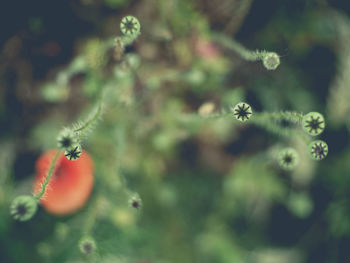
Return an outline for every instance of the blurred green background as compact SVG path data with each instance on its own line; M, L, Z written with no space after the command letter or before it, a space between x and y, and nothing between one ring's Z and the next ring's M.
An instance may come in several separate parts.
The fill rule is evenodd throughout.
M140 0L94 0L28 1L2 1L0 8L0 263L46 262L219 263L297 263L350 262L350 149L349 145L350 97L350 6L347 0ZM9 216L9 205L15 196L30 193L35 174L35 162L42 153L56 146L56 137L62 127L88 115L95 103L97 94L105 88L104 115L83 145L95 161L95 186L90 199L82 211L66 217L54 217L41 208L32 220L25 223L16 222ZM328 143L330 151L325 161L315 162L308 157L305 143L299 139L279 137L253 125L239 123L232 118L200 118L209 111L218 112L241 101L246 101L258 112L288 110L300 112L318 111L326 117L326 129L321 138ZM211 40L214 31L235 39L251 50L264 49L277 52L281 57L281 65L274 71L267 71L260 62L245 62L236 53ZM120 34L119 24L122 17L129 14L138 18L141 24L141 36L127 48L120 60L112 39ZM81 256L78 246L86 219L93 212L96 216L93 233L98 249L94 258ZM295 148L300 156L300 164L291 172L282 171L273 154L285 145ZM142 200L142 209L135 211L127 205L130 192L137 192Z

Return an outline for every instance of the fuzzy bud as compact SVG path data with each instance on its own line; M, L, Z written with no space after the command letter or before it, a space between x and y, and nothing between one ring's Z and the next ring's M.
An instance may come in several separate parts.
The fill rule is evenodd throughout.
M95 241L92 237L86 236L82 238L81 239L79 242L79 248L82 254L88 255L93 254L96 250L97 249Z
M285 170L291 170L298 164L299 160L299 156L297 152L292 148L284 148L279 154L278 158L278 162L281 168Z
M142 201L138 194L136 194L129 199L129 203L130 207L134 208L135 209L140 209L142 205Z
M269 52L265 54L262 59L264 67L269 70L274 70L279 66L280 62L280 58L278 54L274 52Z
M22 221L26 221L32 218L36 212L38 207L37 201L36 200L33 196L27 195L23 195L16 197L12 202L10 208L10 212L12 216L15 220Z
M66 150L72 148L76 143L77 145L77 137L74 131L68 128L64 128L59 134L57 138L57 145L59 149Z

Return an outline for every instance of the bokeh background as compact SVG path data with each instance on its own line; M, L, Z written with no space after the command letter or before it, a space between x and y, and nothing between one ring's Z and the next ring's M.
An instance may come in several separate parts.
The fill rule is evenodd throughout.
M93 0L29 1L11 0L0 3L0 263L46 262L219 263L300 263L350 262L350 149L349 145L350 83L350 6L347 0L165 0ZM16 195L31 193L35 172L35 162L42 153L56 146L56 137L62 127L88 115L95 105L97 94L105 88L104 115L83 145L95 161L95 185L90 200L81 211L65 217L54 217L41 208L32 220L25 223L16 222L9 216L9 205ZM288 110L299 112L317 111L325 115L327 127L321 138L328 143L330 151L325 161L315 162L308 157L305 143L297 138L280 137L253 125L239 123L232 118L203 118L209 112L218 112L244 100L257 112ZM247 62L234 52L211 40L214 31L235 39L251 50L264 49L281 54L281 65L274 71L267 71L260 62ZM112 39L120 34L119 24L122 17L129 14L136 16L141 22L141 36L127 48L119 61ZM96 216L93 233L98 249L94 258L83 257L77 248L86 219L93 212ZM300 162L294 171L286 172L279 167L274 154L276 150L286 146L294 147L300 155ZM140 194L143 209L136 211L127 205L129 192Z

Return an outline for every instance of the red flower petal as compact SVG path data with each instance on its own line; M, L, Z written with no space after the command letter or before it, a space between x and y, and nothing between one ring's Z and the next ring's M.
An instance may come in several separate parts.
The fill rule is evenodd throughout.
M53 214L60 215L64 215L73 213L80 209L86 202L90 196L93 185L93 172L94 168L92 159L86 151L83 152L79 159L75 161L70 161L62 154L57 160L54 171L49 184L40 202L47 211ZM35 195L39 193L41 189L41 185L45 180L47 174L52 160L58 150L50 150L42 155L36 162L36 178L33 186Z

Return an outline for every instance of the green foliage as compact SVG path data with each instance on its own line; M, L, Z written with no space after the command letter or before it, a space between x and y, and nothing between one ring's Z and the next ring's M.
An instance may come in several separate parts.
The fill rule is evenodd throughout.
M287 203L288 201L288 207L292 213L301 218L306 218L310 215L313 210L313 203L309 196L305 193L292 193L289 197Z
M25 44L30 45L22 33L4 43L4 72L0 79L5 88L0 93L0 125L6 129L1 132L0 175L0 224L1 262L154 262L158 263L179 262L280 262L348 262L350 257L341 245L350 235L348 190L350 186L348 129L349 119L348 41L349 15L335 10L327 1L311 0L301 9L301 3L285 1L264 4L270 11L262 10L261 1L201 1L173 0L169 1L81 0L71 12L76 12L79 21L87 22L89 29L74 32L68 58L37 76L36 54L51 54L50 61L55 62L55 43L63 50L65 41L38 46L27 62ZM94 186L91 196L82 209L70 215L59 217L37 207L50 189L58 156L63 152L73 163L84 149L94 161ZM38 194L32 196L22 194L31 192L37 156L53 147L60 148L55 157L47 166L49 170ZM40 29L30 18L29 29L39 35L50 29L44 16L40 21ZM27 222L19 225L13 219ZM264 22L258 13L264 13ZM328 144L332 154L328 156Z

